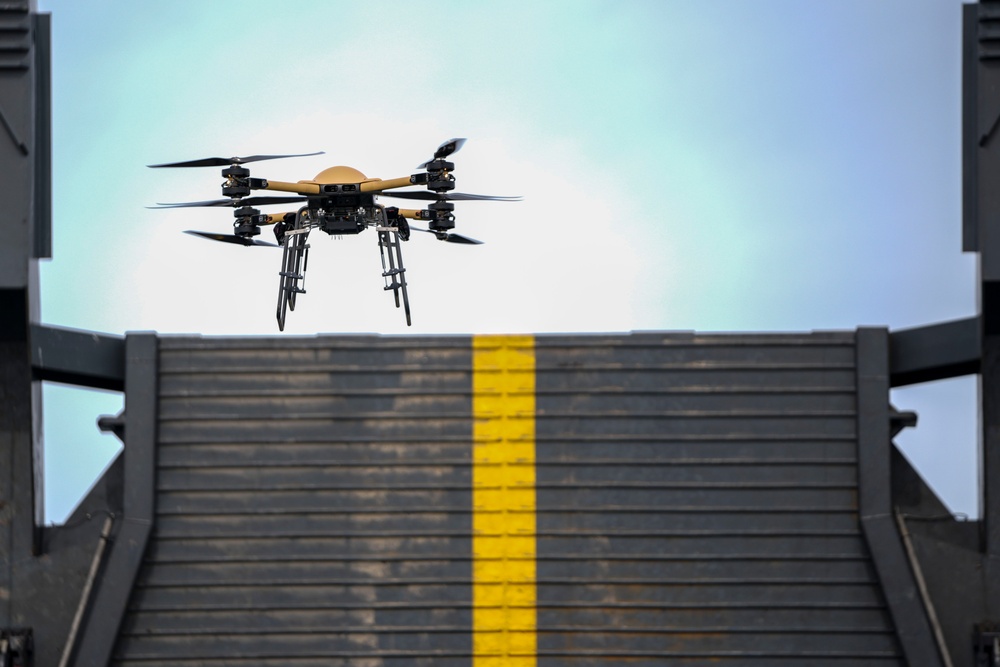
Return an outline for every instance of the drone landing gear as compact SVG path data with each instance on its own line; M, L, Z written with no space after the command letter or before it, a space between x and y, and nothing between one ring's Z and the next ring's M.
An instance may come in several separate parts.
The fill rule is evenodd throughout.
M296 217L294 228L285 232L285 239L282 263L280 274L278 300L276 313L279 330L283 332L287 309L294 310L297 294L305 292L304 286L305 272L307 268L309 244L307 242L309 231L302 223L303 214L301 210Z
M411 326L411 318L407 290L407 286L401 253L400 238L400 232L397 228L378 226L379 244L383 270L382 276L385 282L384 291L393 290L396 307L400 308L400 293L402 296L402 302L405 314L407 326Z

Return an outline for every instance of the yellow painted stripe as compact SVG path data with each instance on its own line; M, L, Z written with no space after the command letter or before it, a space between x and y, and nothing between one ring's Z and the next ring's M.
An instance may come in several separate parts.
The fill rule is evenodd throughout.
M536 618L535 369L534 337L530 336L475 336L473 340L473 442L474 454L473 483L473 667L535 667L537 654Z

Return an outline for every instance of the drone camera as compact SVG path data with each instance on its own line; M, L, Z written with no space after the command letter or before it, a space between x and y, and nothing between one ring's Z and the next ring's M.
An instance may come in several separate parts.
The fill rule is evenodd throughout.
M357 184L326 184L321 187L321 192L325 194L352 193L356 193L360 190Z
M319 229L324 232L330 235L353 234L357 234L365 228L365 223L364 218L361 214L354 212L349 213L342 211L334 211L329 213L325 213L319 216Z

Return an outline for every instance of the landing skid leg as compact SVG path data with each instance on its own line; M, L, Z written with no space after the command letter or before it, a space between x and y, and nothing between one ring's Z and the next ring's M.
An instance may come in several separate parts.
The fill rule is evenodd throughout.
M402 300L407 326L411 326L411 319L405 274L401 253L401 246L397 232L384 229L379 230L379 244L385 282L384 291L393 290L396 307L400 307L400 295Z
M300 293L305 293L304 284L304 276L307 265L308 252L309 246L307 242L309 232L303 225L303 214L301 210L296 217L295 228L289 231L285 239L282 263L279 275L279 290L276 314L279 330L283 331L288 308L294 311L296 296Z
M294 312L297 294L305 292L304 284L308 261L309 250L310 246L306 242L308 234L300 235L303 249L299 252L295 252L293 259L295 265L291 272L296 276L301 276L301 284L290 290L288 298L288 309Z

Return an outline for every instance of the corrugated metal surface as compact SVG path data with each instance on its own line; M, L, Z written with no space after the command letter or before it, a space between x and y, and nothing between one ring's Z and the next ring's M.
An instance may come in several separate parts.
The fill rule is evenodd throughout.
M899 665L902 660L858 521L855 348L853 333L793 335L683 335L548 336L535 338L535 465L537 662L542 665L784 664ZM312 339L161 339L156 526L115 654L115 664L340 665L486 665L489 656L473 657L473 513L472 342L468 337L436 338L323 337Z
M538 651L546 664L599 665L620 660L631 665L696 664L892 664L902 659L859 525L857 502L855 355L853 334L691 336L646 334L629 336L537 338Z
M456 655L467 665L470 648L470 352L467 339L379 338L234 340L163 338L161 344L156 524L147 558L122 629L115 664L335 665L339 658Z

